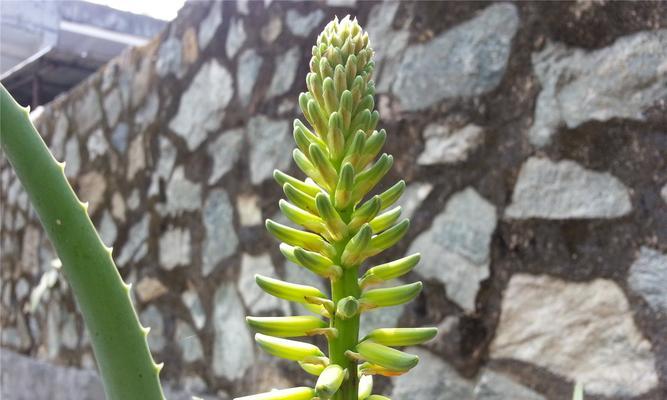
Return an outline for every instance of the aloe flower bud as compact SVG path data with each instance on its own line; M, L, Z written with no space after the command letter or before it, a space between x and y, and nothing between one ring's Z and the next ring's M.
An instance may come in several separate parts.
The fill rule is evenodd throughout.
M311 388L305 387L298 387L294 388L279 390L275 390L270 392L237 398L234 400L311 400L314 395L315 395L315 391Z
M338 391L346 375L345 370L338 365L332 364L325 368L320 375L315 386L315 392L318 397L323 400L328 400Z
M370 363L375 364L390 371L401 372L405 372L417 365L419 360L418 356L409 354L371 341L363 341L357 345L358 354L364 359Z
M261 348L268 353L281 358L296 361L303 361L310 357L323 357L324 355L318 347L311 344L287 339L278 338L258 333L255 336L255 340Z
M295 337L311 335L311 331L327 327L326 323L318 317L310 316L291 316L287 317L245 317L249 326L258 332L267 335L279 337Z
M421 344L434 338L437 333L437 328L428 327L426 328L382 328L371 331L364 339L372 340L373 342L387 346L411 346Z
M369 290L363 293L360 300L361 310L367 310L380 307L386 307L400 305L408 302L414 299L422 290L422 282L414 282L414 283L402 285L394 287Z
M373 387L373 375L362 375L359 380L358 396L358 400L364 400L368 398L371 394Z
M421 257L419 253L370 268L359 281L359 285L364 288L370 285L380 283L403 276L412 270L418 263Z
M360 306L358 300L352 296L348 296L348 297L341 299L338 303L336 311L336 315L343 319L349 319L357 315L359 311Z
M375 85L372 79L374 67L373 56L369 38L356 21L348 17L335 19L326 26L313 47L306 82L307 92L300 94L298 101L305 120L294 120L293 135L296 146L291 156L305 177L295 177L280 171L274 171L274 178L282 188L285 196L279 203L281 213L302 228L292 228L270 220L266 222L266 229L281 242L279 249L286 259L331 282L330 297L313 287L288 283L272 278L257 276L256 281L264 291L276 297L303 304L319 316L248 317L247 322L257 333L256 340L263 349L273 355L295 361L307 372L318 377L314 390L301 388L263 394L257 396L280 396L284 393L312 400L382 400L386 397L372 394L373 374L392 376L403 374L416 365L419 358L387 346L403 346L421 343L433 337L436 328L377 329L359 342L359 327L363 311L402 304L415 298L423 288L420 282L382 289L364 290L369 286L403 276L413 269L419 260L419 254L372 267L361 279L358 272L366 260L394 245L404 237L409 227L408 219L400 221L401 207L392 208L405 190L405 183L401 180L380 193L376 188L393 166L393 156L381 153L388 136L384 129L377 129L380 115L375 109ZM322 334L328 342L326 355L310 344L280 338ZM245 399L285 399L293 397L250 397Z

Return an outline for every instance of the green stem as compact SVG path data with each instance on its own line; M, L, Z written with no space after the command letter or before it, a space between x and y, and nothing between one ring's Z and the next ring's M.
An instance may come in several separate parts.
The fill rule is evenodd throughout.
M332 363L340 365L343 368L348 370L348 379L344 381L341 387L333 398L335 400L356 400L358 393L358 384L357 367L356 362L351 361L344 353L348 350L354 351L358 340L360 318L359 314L349 319L343 319L337 316L332 319L332 326L338 330L338 337L329 341L329 356ZM361 293L358 283L358 267L351 267L343 270L343 275L337 280L332 282L332 299L336 305L342 299L349 296L359 298ZM336 244L337 253L336 262L340 264L340 257L347 241Z
M0 84L0 144L27 193L63 265L62 269L71 287L88 329L107 398L113 400L141 400L164 399L159 379L159 367L154 363L148 347L146 337L147 333L141 326L129 296L129 286L124 284L111 257L111 250L103 245L87 213L87 206L80 202L63 174L64 165L55 160L29 119L28 111L17 104L4 87Z

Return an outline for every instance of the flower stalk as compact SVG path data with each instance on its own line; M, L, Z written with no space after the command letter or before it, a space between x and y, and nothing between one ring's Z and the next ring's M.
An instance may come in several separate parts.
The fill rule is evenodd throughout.
M422 290L421 282L382 288L371 287L400 277L412 270L420 260L418 254L373 267L360 278L360 271L367 259L384 251L402 239L409 227L408 219L400 220L401 207L392 207L406 188L403 180L377 195L369 195L393 166L393 156L380 153L387 137L384 129L376 130L380 115L374 108L373 55L368 36L356 21L348 17L330 22L319 36L313 50L306 82L308 91L299 95L299 105L307 121L294 120L294 161L307 178L302 180L276 170L273 177L282 186L286 199L279 202L280 209L287 218L305 229L295 229L270 220L265 221L267 230L281 242L280 250L288 260L315 274L330 279L331 297L312 287L294 284L260 276L256 277L258 285L271 296L304 304L315 316L247 317L247 323L257 332L256 340L263 349L273 355L297 362L305 371L319 377L314 388L295 388L239 398L245 400L275 399L354 400L387 399L372 393L373 375L396 376L407 372L418 363L418 357L393 348L420 344L433 338L438 331L434 328L377 329L359 341L360 319L363 313L386 307L401 305L414 299ZM311 344L284 338L300 337L324 334L328 344L328 355Z

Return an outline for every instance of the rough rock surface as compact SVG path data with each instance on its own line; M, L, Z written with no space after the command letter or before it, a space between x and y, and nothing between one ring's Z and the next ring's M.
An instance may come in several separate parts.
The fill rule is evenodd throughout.
M232 380L242 377L253 362L254 344L246 326L243 305L232 283L224 283L215 291L213 316L215 336L213 351L213 372L217 375Z
M657 312L667 315L667 255L648 247L642 247L638 256L630 268L628 276L628 283L632 291L639 295Z
M573 218L610 218L622 216L633 210L628 189L620 180L610 174L588 170L571 160L564 160L557 162L544 158L532 157L525 162L520 171L512 198L512 202L505 212L505 217L518 219L533 218L562 219Z
M274 169L286 170L290 164L290 158L285 156L285 154L291 154L293 147L291 140L289 129L289 122L285 120L273 120L261 115L251 119L247 125L247 135L250 147L250 179L253 184L259 184L266 179L271 177Z
M233 254L238 244L238 238L233 227L233 209L228 196L224 190L214 190L209 194L203 211L204 225L206 229L207 236L204 245L202 272L204 276L210 274L213 270L218 262L230 255Z
M491 5L474 18L446 32L423 44L413 45L407 48L392 87L392 92L399 98L404 110L412 111L426 108L444 99L462 97L472 97L481 95L492 90L500 83L505 71L513 38L519 26L519 17L515 6L509 3Z
M491 236L496 226L496 208L482 197L471 187L453 195L448 201L444 211L435 217L431 228L417 237L410 246L408 254L420 252L423 258L416 271L421 275L429 279L434 279L445 284L448 296L466 310L474 310L476 296L480 282L489 276L490 248Z
M235 129L225 132L216 139L207 150L210 156L213 160L213 165L211 175L208 183L212 184L225 175L234 165L239 158L243 142L243 129Z
M179 108L175 116L169 124L170 128L185 140L189 149L193 150L205 140L209 133L217 130L224 115L224 111L234 94L233 79L227 69L217 61L213 60L202 66L190 85L181 98Z
M637 329L627 299L619 287L610 280L597 279L589 283L573 283L543 275L537 276L518 274L512 277L504 293L499 326L489 352L492 358L508 358L534 363L571 379L586 382L586 390L592 393L610 396L635 396L648 391L657 385L658 380L655 368L655 357L648 342Z
M453 130L447 126L436 124L430 124L425 129L423 135L425 142L424 150L417 160L418 164L423 165L430 165L444 163L452 163L465 161L470 153L483 142L483 131L478 125L470 124L458 130Z
M588 52L584 50L551 43L532 57L535 71L542 87L536 106L534 123L529 133L530 140L534 145L543 146L549 143L552 137L563 124L571 129L591 120L604 121L614 118L624 118L638 120L643 120L645 111L658 102L667 99L667 69L664 64L667 54L667 47L663 46L667 38L667 29L651 32L641 32L620 38L611 46L599 50Z
M190 230L177 228L175 229L170 229L161 236L159 242L159 254L160 264L164 269L171 270L178 266L186 266L190 264L191 258L191 247Z

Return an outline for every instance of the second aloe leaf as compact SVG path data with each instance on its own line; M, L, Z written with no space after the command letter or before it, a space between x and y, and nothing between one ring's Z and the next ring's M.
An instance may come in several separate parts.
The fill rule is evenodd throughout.
M274 391L242 398L237 400L303 400L317 399L356 400L387 399L372 393L372 375L396 376L406 373L418 363L418 357L394 348L420 344L433 338L437 332L436 328L396 328L378 329L359 340L360 317L367 312L382 312L381 308L403 304L418 296L422 288L421 282L384 288L372 287L409 273L420 260L417 254L370 268L363 276L359 276L360 268L366 259L382 252L397 243L408 232L409 220L400 220L401 208L393 206L404 191L405 183L400 181L378 195L368 196L393 165L392 155L379 154L386 138L385 130L376 130L380 114L374 110L373 55L368 36L356 21L347 17L328 24L313 47L307 83L308 92L300 94L299 104L308 124L297 119L294 123L294 137L297 147L292 154L296 164L307 177L304 181L276 170L274 177L283 189L287 200L280 200L280 209L288 219L306 229L298 230L267 219L266 226L269 232L282 242L280 250L288 260L315 274L328 278L331 283L331 298L315 288L257 275L257 283L267 294L303 304L316 315L275 317L247 317L248 323L257 332L256 339L261 348L273 355L295 361L307 372L318 377L314 388L302 387ZM311 336L324 335L328 343L328 356L314 345L286 338Z

